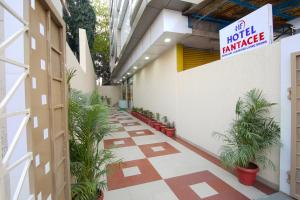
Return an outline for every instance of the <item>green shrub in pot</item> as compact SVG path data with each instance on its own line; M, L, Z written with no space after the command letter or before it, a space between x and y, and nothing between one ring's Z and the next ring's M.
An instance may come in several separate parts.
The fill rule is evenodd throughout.
M235 111L236 117L231 126L227 134L214 133L222 139L225 144L222 147L220 156L221 162L225 167L238 169L239 181L247 185L254 185L256 174L258 171L258 165L263 168L269 166L273 169L275 169L274 163L267 157L267 152L273 145L280 145L280 128L278 124L270 114L270 108L276 104L267 101L263 96L261 90L253 89L246 93L245 98L241 98L237 101ZM256 170L255 175L249 182L249 177L247 178L240 177L239 171L244 169Z
M99 192L102 192L106 186L106 182L104 178L106 174L106 166L115 161L111 151L102 149L100 143L106 135L108 135L110 131L109 120L108 118L109 112L106 104L101 101L101 98L97 92L95 92L90 96L85 95L76 90L71 90L69 101L68 120L70 139L70 166L72 178L71 192L73 200L93 200L98 198Z

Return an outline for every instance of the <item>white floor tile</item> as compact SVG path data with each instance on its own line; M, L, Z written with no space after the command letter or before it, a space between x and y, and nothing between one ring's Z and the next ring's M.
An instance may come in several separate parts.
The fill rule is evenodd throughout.
M134 166L135 167L123 168L122 170L125 177L133 176L141 174L141 173L138 167Z
M114 142L113 141L114 145L118 145L125 144L125 141L121 140L119 141L115 141Z
M165 138L161 137L157 135L148 135L144 136L134 137L132 138L137 145L151 144L156 143L162 142L166 142L168 140Z
M125 188L105 192L105 200L178 200L178 199L168 186L163 180L159 180L161 181L156 181L144 184L142 184Z
M213 196L214 195L218 194L218 192L211 187L211 186L204 182L196 184L190 186L193 191L202 199Z
M165 150L162 146L158 146L156 147L152 147L151 149L155 152L164 151Z
M116 148L112 149L114 154L115 155L117 159L121 159L124 162L133 160L144 159L145 157L145 156L142 151L141 151L139 147L135 146L129 146L131 147L126 147Z
M127 138L130 137L128 133L126 132L119 132L115 133L111 133L103 138L106 140L109 139Z
M132 131L145 129L145 127L141 125L136 125L138 126L126 126L124 127L126 131Z

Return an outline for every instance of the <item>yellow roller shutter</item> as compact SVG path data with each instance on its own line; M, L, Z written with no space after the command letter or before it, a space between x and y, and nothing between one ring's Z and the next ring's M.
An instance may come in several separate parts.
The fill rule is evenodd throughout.
M196 67L212 62L220 59L220 55L218 51L213 51L194 49L196 48L183 47L183 70L186 70L191 68Z

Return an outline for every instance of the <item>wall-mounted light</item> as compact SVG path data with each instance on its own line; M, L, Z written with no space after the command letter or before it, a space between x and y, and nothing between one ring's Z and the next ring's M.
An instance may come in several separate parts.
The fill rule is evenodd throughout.
M167 43L171 42L171 38L166 38L165 37L164 42Z
M147 56L146 55L145 60L149 60L150 58L151 57Z
M134 71L135 70L139 68L137 66L133 66Z
M128 72L127 75L130 75L132 73Z

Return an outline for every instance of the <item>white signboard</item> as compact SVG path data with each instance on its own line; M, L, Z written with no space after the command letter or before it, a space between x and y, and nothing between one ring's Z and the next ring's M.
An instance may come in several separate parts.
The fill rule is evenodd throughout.
M273 39L273 27L272 8L272 4L267 4L246 16L224 28L219 31L220 39L220 54L222 59L236 55L240 53L265 46L272 43Z

